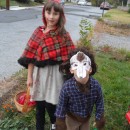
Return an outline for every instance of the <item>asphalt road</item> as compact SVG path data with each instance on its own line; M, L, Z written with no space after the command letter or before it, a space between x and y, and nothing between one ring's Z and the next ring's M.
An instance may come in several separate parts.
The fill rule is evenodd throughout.
M29 38L36 27L43 24L42 21L42 14L41 16L42 8L40 7L34 7L32 8L31 8L20 10L0 11L0 80L2 80L9 77L13 74L23 68L17 63L17 60L21 55ZM79 6L65 6L66 24L66 28L70 33L73 41L76 43L76 41L80 38L79 31L80 30L79 25L82 18L86 18L91 21L94 26L96 22L96 18L102 15L102 11L95 7L91 7L85 6L87 7Z

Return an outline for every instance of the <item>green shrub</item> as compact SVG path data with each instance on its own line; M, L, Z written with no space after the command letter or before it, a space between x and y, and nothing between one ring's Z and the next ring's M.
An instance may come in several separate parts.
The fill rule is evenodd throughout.
M29 113L25 114L19 113L16 109L12 104L6 104L2 105L1 113L2 112L4 116L2 119L1 121L0 119L0 130L27 130L31 129L29 130L35 130L33 129L35 126L35 112L34 110Z
M29 3L31 1L29 0L15 0L21 3Z
M80 33L79 31L80 35L80 39L79 44L82 46L86 46L87 48L92 50L93 46L92 48L91 41L91 39L93 35L93 26L91 22L86 19L82 19L79 25L80 29Z
M97 20L103 22L103 18L101 17Z
M126 60L129 61L130 61L130 52L126 52Z
M129 10L128 8L128 13L130 13L130 4L128 4Z
M108 17L110 18L112 16L110 14L106 14L103 16Z
M130 8L129 6L128 13L130 13Z
M34 1L39 3L43 3L44 0L34 0Z

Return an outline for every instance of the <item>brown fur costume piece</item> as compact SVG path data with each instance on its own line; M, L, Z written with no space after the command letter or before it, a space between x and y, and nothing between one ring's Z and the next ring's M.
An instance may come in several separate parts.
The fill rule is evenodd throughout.
M103 129L105 125L105 121L106 123L105 118L103 113L100 119L101 120L95 120L96 124L96 128L99 130L103 130Z
M83 60L84 60L85 57L83 52L79 52L81 53L78 53L77 58L77 60L81 62Z
M80 92L85 94L89 93L90 89L90 78L86 84L82 84L76 81L76 83L78 87L78 88L80 91Z
M56 130L67 130L66 124L64 119L58 118L56 120Z

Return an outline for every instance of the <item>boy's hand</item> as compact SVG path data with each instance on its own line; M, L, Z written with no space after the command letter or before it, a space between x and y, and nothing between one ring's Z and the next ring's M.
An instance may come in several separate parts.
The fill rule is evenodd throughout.
M105 125L105 119L103 114L100 119L101 120L96 120L96 127L98 130L102 130L102 129Z
M56 120L56 130L67 130L66 124L64 119L58 118Z

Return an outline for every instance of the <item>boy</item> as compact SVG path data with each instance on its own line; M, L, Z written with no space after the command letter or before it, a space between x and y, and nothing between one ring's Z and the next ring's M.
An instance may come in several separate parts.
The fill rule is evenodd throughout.
M101 87L97 80L94 79L91 75L95 74L97 70L97 67L93 56L87 49L83 48L80 48L71 53L70 64L65 64L61 67L61 71L64 72L68 72L69 70L67 70L70 66L70 73L74 75L74 76L65 82L61 91L59 99L59 102L55 113L57 118L56 121L56 130L90 130L89 122L93 109L94 105L96 105L96 112L95 116L96 128L98 128L98 130L100 130L104 127L105 123L104 114L104 105L102 92Z

